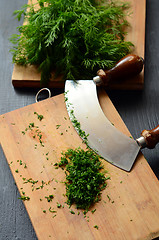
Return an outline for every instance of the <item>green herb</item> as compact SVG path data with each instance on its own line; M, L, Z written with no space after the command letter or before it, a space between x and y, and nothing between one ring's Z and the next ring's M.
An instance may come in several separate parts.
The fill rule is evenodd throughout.
M57 208L61 208L62 205L59 203L57 203Z
M111 179L109 175L108 177L107 175L106 180ZM107 173L107 172L106 171L106 173Z
M71 215L72 214L74 214L76 213L72 210L70 210Z
M45 196L45 197L49 203L50 202L53 200L54 196L52 195L48 195L50 196Z
M92 213L92 214L97 210L95 209L91 211Z
M25 162L24 164L24 168L27 168L27 166Z
M73 106L71 105L73 104L68 102L68 98L67 95L68 91L66 92L65 93L65 100L68 112L69 112L70 118L71 121L74 127L78 133L79 135L83 140L83 141L87 146L88 148L88 138L89 134L86 134L85 131L84 132L81 128L81 125L79 121L77 120L75 116L74 111L72 108Z
M34 123L30 123L29 126L30 129L35 126Z
M23 14L26 21L26 24L18 28L20 34L15 34L9 39L13 44L11 51L13 54L13 62L15 63L24 65L31 64L37 65L39 70L41 71L41 85L47 85L51 76L52 69L56 69L56 75L63 74L64 79L79 79L79 75L83 79L90 79L96 72L100 68L111 68L115 63L129 52L131 51L132 43L124 41L125 35L125 28L128 24L126 18L129 13L128 11L129 5L124 2L108 1L104 2L95 0L38 0L36 4L25 5L21 9L14 12L14 13L19 21Z
M22 160L17 160L18 163L19 161L19 165L23 165L23 164ZM24 168L27 168L26 164L24 162Z
M39 183L38 182L38 180L34 180L31 178L28 179L24 178L23 177L23 182L24 180L23 184L27 184L28 183L32 184L31 187L32 185L32 190L33 192L35 188L35 184Z
M34 184L38 183L38 180L34 180L31 178L27 179L27 181L24 177L24 181L26 181L22 183L26 184L24 183L30 183L34 185Z
M60 167L61 167L69 163L68 162L68 161L65 155L65 153L63 153L61 154L65 156L63 157L61 157L61 161L59 163L55 163L54 166L58 166L57 165Z
M99 229L98 225L95 225L94 228Z
M84 211L83 214L86 215L88 211L88 209Z
M101 171L103 167L98 155L93 151L90 149L86 150L86 151L80 148L74 150L70 149L64 153L62 153L61 161L59 164L60 167L65 166L66 170L65 172L66 174L66 183L65 181L66 189L67 202L70 206L74 203L75 203L77 208L80 208L88 210L90 206L94 203L99 201L100 199L101 192L106 186L106 179L104 175Z
M49 209L49 212L54 213L58 212L56 211L51 209L51 206Z
M25 197L25 192L22 192L22 196L18 199L20 199L24 201L25 201L28 200L26 201L30 200L30 197L26 196Z
M43 210L43 213L46 213L46 210Z
M40 115L36 112L33 113L36 114L38 118L40 121L44 118L43 115Z
M111 199L109 195L107 195L108 200L110 201Z
M30 197L26 196L22 196L18 199L24 200L22 201L25 201L28 200L26 201L30 200Z
M21 165L23 164L21 159L19 162L20 166Z
M40 131L38 126L35 126L34 122L33 122L29 124L28 128L24 129L26 130L21 132L25 135L25 132L29 130L31 131L35 128L36 128L35 133L33 136L34 140L37 136L39 140L39 142L43 148L44 146L44 145L42 141L42 135L41 131ZM37 115L39 116L43 116L42 117L40 117L41 120L39 121L41 121L43 117L44 116L40 115ZM35 144L35 149L37 149L37 144ZM37 114L35 111L34 114L36 113Z

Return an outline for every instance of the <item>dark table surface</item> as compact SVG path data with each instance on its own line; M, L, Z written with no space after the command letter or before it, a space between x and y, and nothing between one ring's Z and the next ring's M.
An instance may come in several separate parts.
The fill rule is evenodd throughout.
M146 15L146 29L145 60L145 85L143 91L109 91L108 94L112 101L134 138L137 138L142 130L153 128L159 124L159 73L159 0L147 0ZM12 15L13 11L19 9L22 5L27 3L27 0L0 0L0 80L0 114L2 114L17 109L35 102L35 95L39 89L16 89L12 86L11 79L13 69L12 56L9 51L11 44L8 40L12 33L16 33L16 27L22 24L22 22L17 22ZM22 201L18 199L20 196L2 150L0 147L0 240L33 240L37 239L33 228ZM151 150L146 149L142 150L143 153L155 174L159 179L159 145L157 145L155 149ZM62 90L57 90L52 94L58 94Z

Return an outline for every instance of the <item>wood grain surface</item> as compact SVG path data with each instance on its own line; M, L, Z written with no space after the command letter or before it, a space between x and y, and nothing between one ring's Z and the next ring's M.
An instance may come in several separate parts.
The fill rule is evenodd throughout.
M119 239L123 240L140 239L150 239L159 236L159 182L141 153L139 155L131 172L128 173L118 168L103 160L104 167L110 177L107 188L102 192L102 200L93 207L97 211L93 214L89 211L85 219L82 210L77 210L73 205L70 209L66 203L65 191L65 174L63 170L55 168L54 164L60 160L61 155L61 151L65 151L69 148L85 147L77 133L74 129L68 117L63 94L57 96L11 112L0 116L0 141L21 196L30 197L24 203L39 240L52 239L106 239L110 240ZM104 90L99 90L98 94L100 103L105 114L113 124L125 134L130 136L130 134ZM53 201L47 202L46 198L50 195L54 195ZM45 117L40 122L35 112ZM57 202L64 206L59 209L57 207ZM69 210L73 210L76 214L71 214ZM99 230L93 227L98 224ZM49 209L53 210L57 213L52 213Z
M145 44L145 29L146 7L146 0L129 0L131 13L129 17L128 16L128 21L131 25L125 30L127 31L127 35L125 40L130 41L134 44L134 48L133 53L134 53L144 58ZM37 67L31 65L27 66L22 66L15 64L14 67L12 77L12 82L13 86L18 87L40 87L40 81L41 73L39 72ZM109 87L111 89L138 90L143 88L144 84L144 68L142 72L139 76L127 79L120 81L113 82ZM61 75L57 78L54 78L55 73L53 71L52 76L53 76L49 84L49 87L52 88L52 87L63 88L64 86L64 80ZM32 0L33 4L34 3L38 2L36 0ZM127 0L123 0L123 2L127 2ZM79 78L80 80L80 75Z
M159 93L159 46L158 42L159 36L159 30L158 26L159 22L159 16L158 12L159 8L159 0L146 0L146 33L145 56L145 66L144 87L142 91L108 91L109 96L134 138L138 137L143 128L148 129L155 127L159 122L159 103L158 99ZM27 0L0 0L1 5L0 12L0 83L0 115L30 104L35 103L35 95L39 89L27 88L14 88L11 83L13 67L11 54L9 52L11 45L8 40L12 33L17 33L16 27L22 24L22 20L19 24L12 14L14 10L20 9L22 5L27 3ZM0 147L0 213L0 240L6 240L10 239L15 240L37 240L37 237L35 233L25 208L23 202L19 199L20 195L3 152L3 151ZM155 149L151 150L146 149L142 150L144 155L158 179L159 177L159 146L157 145ZM52 89L52 95L55 95L64 90L58 89ZM135 235L134 238L136 240Z

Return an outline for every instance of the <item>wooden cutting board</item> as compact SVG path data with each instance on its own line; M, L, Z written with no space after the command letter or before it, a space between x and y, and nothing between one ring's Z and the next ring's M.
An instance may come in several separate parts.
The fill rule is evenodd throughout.
M128 33L125 40L130 41L134 44L135 48L134 47L133 53L134 53L144 58L145 40L145 29L146 7L146 0L132 0L126 1L128 0L124 0L121 2L128 2L131 4L131 8L130 8L132 13L128 18L128 22L130 23L130 27L126 28L127 33ZM37 67L33 66L33 65L25 67L24 66L16 65L15 63L12 76L12 83L14 87L40 87L40 80L41 74L42 73L38 72ZM139 90L143 88L144 84L144 69L141 74L139 76L129 79L124 80L124 81L119 83L115 82L111 84L109 88L111 89L134 90ZM59 88L63 88L64 86L64 80L61 78L63 77L59 77L55 79L50 81L49 87ZM37 0L32 0L33 4L37 2ZM54 77L54 73L52 73L53 75ZM79 78L80 80L80 75Z
M62 94L46 100L25 107L5 114L0 116L0 142L20 193L24 197L29 197L31 200L25 200L24 203L36 233L39 240L54 239L59 240L63 239L84 240L104 239L111 240L123 240L152 239L159 236L159 182L142 154L140 153L131 172L128 173L115 167L109 163L103 160L104 167L110 177L107 181L107 187L102 193L102 198L100 202L95 204L92 209L97 209L93 214L89 210L85 219L82 210L78 210L73 206L69 209L66 203L64 179L65 181L65 174L63 170L55 168L54 163L60 160L61 155L61 151L65 151L69 148L85 147L77 133L72 126L67 113L64 100L64 95ZM106 116L120 131L129 136L130 134L110 100L104 91L99 90L99 100L102 108ZM49 195L55 195L51 202L46 201ZM36 113L45 117L40 121ZM57 203L61 204L64 207L58 208ZM73 210L76 214L71 214L69 210ZM94 228L95 224L100 228ZM53 209L56 213L51 212Z

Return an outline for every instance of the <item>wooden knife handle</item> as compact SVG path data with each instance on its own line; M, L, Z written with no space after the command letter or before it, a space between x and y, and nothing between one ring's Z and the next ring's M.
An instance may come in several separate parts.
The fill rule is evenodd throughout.
M146 143L146 147L151 149L154 148L159 141L159 124L158 126L151 130L143 130L141 134L144 138Z
M118 79L121 80L126 78L129 77L129 78L139 74L142 70L143 68L144 62L142 58L134 54L128 54L118 62L116 64L114 67L108 70L104 70L100 69L97 73L98 76L93 79L96 84L97 85L101 85L106 86L111 82Z

